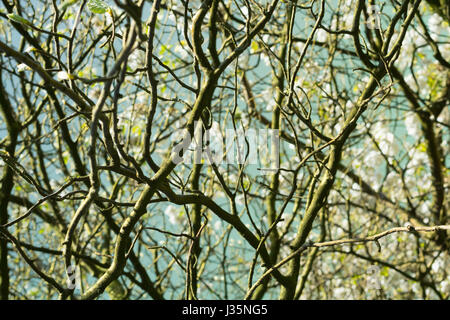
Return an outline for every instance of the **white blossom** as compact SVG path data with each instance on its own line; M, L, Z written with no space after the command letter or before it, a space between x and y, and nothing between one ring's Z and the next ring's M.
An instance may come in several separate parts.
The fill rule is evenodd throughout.
M405 126L408 134L409 135L413 137L418 137L420 132L420 128L419 126L418 119L414 113L412 112L408 112L404 122L405 122Z
M179 212L176 207L172 205L168 205L164 213L169 218L169 222L174 225L177 224L179 224L183 222L183 218L179 213Z
M57 73L57 79L60 81L65 80L69 80L70 78L69 74L65 71L61 71Z
M17 70L18 72L22 72L26 70L31 70L31 68L27 65L23 63L22 63L18 65L17 66Z

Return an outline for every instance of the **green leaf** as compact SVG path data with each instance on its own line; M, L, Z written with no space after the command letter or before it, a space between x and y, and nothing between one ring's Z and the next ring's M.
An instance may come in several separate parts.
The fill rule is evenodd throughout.
M255 52L258 51L259 47L258 43L256 41L252 41L251 45L251 49Z
M29 291L29 295L30 294L33 296L37 296L39 294L39 290L37 288L33 288L33 289Z
M26 26L32 26L32 23L24 18L18 15L14 14L10 13L12 14L8 14L7 17L11 20L15 22L20 23Z
M60 8L61 11L63 11L77 2L79 1L77 0L70 0L63 2L63 3Z
M160 50L160 54L163 55L166 51L167 50L171 48L171 45L162 45Z
M383 267L380 273L383 277L387 277L389 274L389 268L387 267Z
M427 150L427 144L422 142L422 143L419 144L418 149L419 151L425 153Z
M89 10L94 13L101 14L105 14L109 7L106 2L105 2L101 0L89 0L88 5Z

